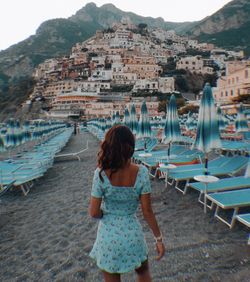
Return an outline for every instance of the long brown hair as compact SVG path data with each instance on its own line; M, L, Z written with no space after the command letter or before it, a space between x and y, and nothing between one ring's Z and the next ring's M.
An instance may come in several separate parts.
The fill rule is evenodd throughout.
M120 125L116 125L109 129L105 136L105 138L101 145L100 150L98 154L98 165L100 169L99 176L102 182L103 180L101 173L103 170L110 169L111 173L110 178L114 172L123 167L132 156L134 152L135 144L135 139L133 134L130 129L126 126Z

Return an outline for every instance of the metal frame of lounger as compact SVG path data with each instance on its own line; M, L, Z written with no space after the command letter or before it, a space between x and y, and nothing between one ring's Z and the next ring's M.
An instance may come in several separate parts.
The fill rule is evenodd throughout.
M250 228L250 213L246 213L248 214L240 214L236 215L236 220L237 220L249 228ZM247 243L250 247L250 232L248 235L248 241Z
M220 220L232 229L235 223L237 214L238 214L240 208L250 206L250 188L246 189L236 190L233 191L221 192L211 194L207 194L206 197L209 200L214 204L212 205L217 205L216 207L214 216ZM233 216L232 214L231 220L227 220L220 215L219 216L220 209L228 210L229 209L233 209ZM218 198L225 196L232 196L234 201L230 201L230 203L226 203L224 202L220 199ZM236 199L237 198L237 194L243 196L244 200L244 202Z
M87 141L86 148L83 149L77 152L72 153L68 153L64 154L56 155L55 158L64 157L75 157L79 160L77 161L81 161L81 159L79 155L87 150L88 150L88 139Z
M236 177L232 177L221 179L217 181L212 183L208 183L206 187L204 183L198 182L190 183L188 187L188 188L192 188L199 192L198 202L204 205L204 200L202 200L202 196L204 198L205 194L204 192L206 189L206 193L212 193L228 191L243 189L250 187L250 177L240 176ZM214 205L207 205L208 208L212 209Z
M243 224L250 228L250 213L246 213L248 214L240 214L236 215L236 219Z

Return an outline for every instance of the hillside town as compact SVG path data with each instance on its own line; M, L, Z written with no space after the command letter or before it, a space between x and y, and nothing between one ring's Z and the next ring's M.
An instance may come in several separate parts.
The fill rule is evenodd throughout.
M237 112L235 98L250 94L250 60L246 60L242 51L237 52L215 48L214 44L200 43L196 40L177 35L173 30L149 29L146 24L134 25L129 18L123 18L120 23L115 23L112 27L105 30L98 30L95 35L87 40L72 47L70 55L59 58L48 59L36 68L33 75L36 81L36 87L24 106L30 105L32 101L41 100L46 101L48 107L46 114L51 117L60 118L74 117L85 119L110 116L118 111L123 116L125 107L133 103L139 113L142 100L146 99L150 117L158 115L159 107L158 94L183 94L176 91L175 75L166 71L169 61L173 62L175 71L181 71L204 75L208 74L217 76L217 86L213 88L214 99L228 114ZM186 99L187 103L199 104L199 94L193 99Z

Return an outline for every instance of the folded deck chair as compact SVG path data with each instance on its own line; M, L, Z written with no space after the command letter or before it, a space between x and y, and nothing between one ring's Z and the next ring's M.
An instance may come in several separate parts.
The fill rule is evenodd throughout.
M216 217L227 225L231 228L233 227L236 219L236 215L237 215L240 208L250 206L250 188L238 190L231 191L214 193L210 194L207 194L207 199L211 201L213 205L216 205L216 208L214 216ZM227 220L223 218L219 214L220 209L228 210L229 209L233 209L233 214L231 218Z
M206 193L212 193L225 191L241 189L250 187L250 177L240 176L236 177L232 177L221 179L220 178L217 182L209 183L208 183L206 187L204 183L198 182L190 183L188 187L192 188L200 192L199 196L198 201L203 204L204 204L204 200L203 202L202 197L204 194L206 189Z
M215 176L219 177L224 176L232 176L239 172L241 170L246 167L248 160L248 158L243 156L235 156L224 160L226 161L220 166L212 166L208 165L209 174ZM200 169L193 170L179 171L175 172L175 169L169 171L168 175L168 179L169 178L175 181L175 188L185 194L190 183L190 182L195 176L204 174L204 168L200 168ZM182 181L185 181L185 184L184 188L179 187L179 183Z

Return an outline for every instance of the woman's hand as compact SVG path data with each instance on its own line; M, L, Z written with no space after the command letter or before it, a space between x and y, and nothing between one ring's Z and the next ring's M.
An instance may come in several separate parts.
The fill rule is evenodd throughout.
M156 260L159 260L164 256L165 252L165 247L163 242L162 241L158 241L157 243L156 241L156 248L158 255L156 258Z

